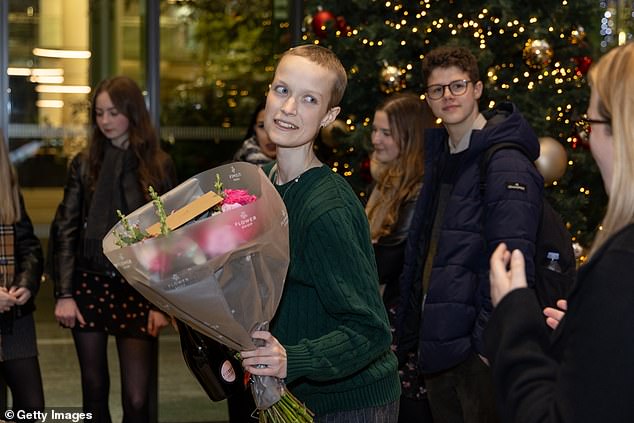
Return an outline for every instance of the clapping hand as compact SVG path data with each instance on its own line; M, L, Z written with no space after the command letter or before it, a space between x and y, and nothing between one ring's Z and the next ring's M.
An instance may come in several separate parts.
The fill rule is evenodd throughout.
M523 255L520 250L515 250L511 253L505 244L501 243L492 254L490 261L490 272L491 294L492 303L495 307L511 290L527 287L527 283L525 271L525 264Z

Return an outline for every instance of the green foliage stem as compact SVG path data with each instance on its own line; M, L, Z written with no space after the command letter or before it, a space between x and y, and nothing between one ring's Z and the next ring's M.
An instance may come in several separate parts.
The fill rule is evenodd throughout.
M112 231L115 237L115 244L120 247L122 247L130 245L140 241L151 236L146 231L141 229L138 225L131 225L124 214L119 210L115 211L120 220L124 230L122 234L116 231Z
M163 202L161 201L160 197L156 192L152 186L148 186L148 190L154 206L156 215L159 219L160 229L161 235L168 235L171 231L166 222L167 218Z

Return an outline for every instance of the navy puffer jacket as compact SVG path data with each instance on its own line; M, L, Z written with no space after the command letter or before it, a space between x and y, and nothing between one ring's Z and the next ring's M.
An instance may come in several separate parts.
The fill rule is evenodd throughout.
M426 157L424 181L408 238L400 284L401 297L398 318L399 357L404 357L410 351L419 350L419 368L426 373L442 371L460 363L473 354L482 352L482 333L492 310L488 275L489 257L499 243L504 242L512 249L520 249L525 257L529 285L533 283L535 268L533 258L542 202L543 179L531 161L521 152L515 149L500 149L489 161L486 178L486 191L483 199L480 187L481 156L494 143L509 142L521 144L534 161L539 155L539 143L536 135L512 103L502 103L495 109L484 114L488 122L484 129L472 131L469 149L463 153L458 167L457 178L450 195L438 238L429 285L422 312L422 277L435 211L435 202L440 187L441 169L450 157L447 144L448 136L444 128L426 131Z

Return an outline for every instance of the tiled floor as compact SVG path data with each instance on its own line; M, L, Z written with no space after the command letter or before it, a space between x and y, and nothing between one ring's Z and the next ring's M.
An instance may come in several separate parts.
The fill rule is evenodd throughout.
M158 418L159 422L225 422L227 418L225 401L217 403L211 402L189 372L182 358L177 334L170 328L160 335L159 358L159 379ZM40 363L42 370L46 404L47 408L81 407L81 390L77 360L70 332L59 327L53 319L53 310L52 287L44 285L37 299L36 317ZM121 421L119 373L115 343L112 339L109 345L109 365L111 377L111 389L110 402L113 422Z

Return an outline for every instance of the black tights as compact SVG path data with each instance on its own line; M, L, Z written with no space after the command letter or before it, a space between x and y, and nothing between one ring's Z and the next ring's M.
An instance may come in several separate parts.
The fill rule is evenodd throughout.
M5 381L10 390L13 399L12 410L44 411L44 398L41 375L38 358L36 357L27 358L11 360L0 363L0 370Z
M138 423L149 422L149 397L148 393L154 389L153 367L158 351L157 339L144 339L125 337L116 337L116 341L120 367L123 416L123 423L131 422ZM92 413L92 423L111 423L111 418L108 405L110 382L107 355L107 349L108 335L104 332L88 332L72 331L78 356L81 372L83 403L84 412Z

